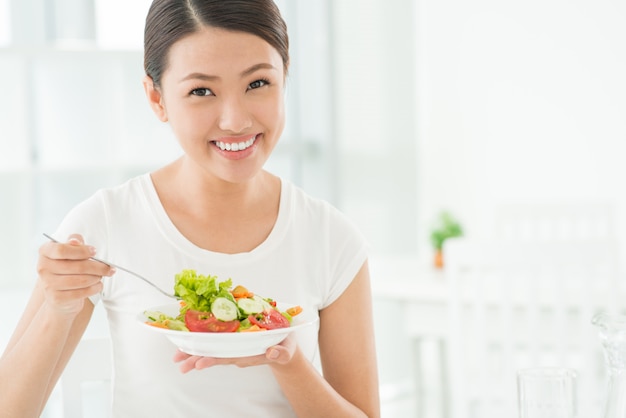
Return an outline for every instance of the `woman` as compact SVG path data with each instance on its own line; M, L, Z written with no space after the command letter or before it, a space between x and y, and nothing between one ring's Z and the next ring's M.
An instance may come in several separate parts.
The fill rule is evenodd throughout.
M330 205L312 198L287 181L273 175L263 169L284 128L284 89L289 60L286 26L272 0L155 0L147 16L145 32L145 91L151 107L159 120L169 123L184 152L181 157L157 171L134 178L115 188L101 190L71 211L54 234L58 238L68 237L65 243L46 243L41 247L38 264L39 279L20 322L0 362L0 411L16 417L38 416L90 320L95 303L103 303L109 319L114 357L113 408L114 417L179 417L222 416L251 417L340 417L379 416L378 386L372 320L372 311L365 243L355 227ZM159 335L143 328L134 320L139 311L169 301L141 281L88 258L95 255L143 273L162 288L171 290L174 275L185 268L217 276L278 300L294 301L319 313L319 331L313 327L254 357L221 359L185 355Z

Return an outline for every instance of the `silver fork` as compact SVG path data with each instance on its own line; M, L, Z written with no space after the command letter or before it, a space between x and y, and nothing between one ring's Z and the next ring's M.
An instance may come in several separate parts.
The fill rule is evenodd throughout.
M142 280L157 290L164 295L171 298L179 300L181 298L167 292L163 290L152 282L139 274L111 262L94 257L90 257L90 259L107 265L130 274L133 276ZM60 242L55 239L46 233L42 234L47 238L53 242L58 243Z

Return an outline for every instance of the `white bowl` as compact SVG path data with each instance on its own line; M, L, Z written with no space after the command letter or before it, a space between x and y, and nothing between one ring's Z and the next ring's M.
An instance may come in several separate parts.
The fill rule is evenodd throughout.
M279 343L285 339L288 334L316 323L319 319L313 310L304 308L302 313L294 317L290 327L264 331L250 332L217 333L205 332L189 332L165 329L146 324L149 320L142 311L136 318L146 327L165 336L182 351L188 354L211 357L230 358L252 356L262 354L270 347ZM146 311L158 311L172 317L177 317L180 308L178 303L151 307ZM293 305L278 303L279 309L283 310Z

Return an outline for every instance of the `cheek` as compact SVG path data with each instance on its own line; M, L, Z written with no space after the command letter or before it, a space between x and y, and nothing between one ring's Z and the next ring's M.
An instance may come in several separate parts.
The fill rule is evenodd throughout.
M273 129L277 136L281 134L285 124L285 106L283 97L281 96L273 99L270 103L266 103L261 106L258 106L257 115L258 119L264 123L269 128Z
M286 120L286 115L284 102L281 98L280 105L278 108L278 116L277 114L278 120L278 125L279 125L277 129L278 135L282 134L282 132L284 128Z
M280 109L278 116L277 130L277 134L279 137L282 133L285 126L286 117L285 113L284 104Z
M171 108L168 110L169 124L179 140L192 139L196 136L202 135L207 127L210 127L213 122L210 111L200 109L197 107L181 107Z

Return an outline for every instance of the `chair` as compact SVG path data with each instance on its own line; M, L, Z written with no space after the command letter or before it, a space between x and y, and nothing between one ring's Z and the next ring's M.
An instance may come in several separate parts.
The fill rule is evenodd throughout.
M579 373L579 417L596 416L600 413L605 374L600 342L590 321L595 311L617 307L617 252L615 246L595 241L509 241L473 242L467 239L449 239L445 244L446 263L445 272L449 287L449 335L447 347L449 416L453 418L489 418L517 416L516 371L521 368L535 366L559 366L575 368Z
M97 338L85 338L80 341L73 355L67 365L60 379L64 418L103 417L110 417L110 384L112 369L110 340L107 336Z

